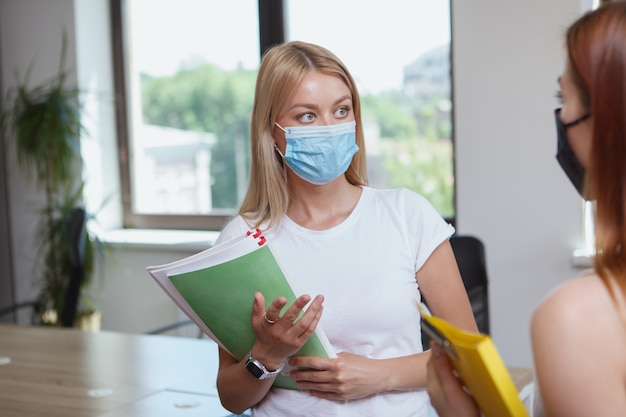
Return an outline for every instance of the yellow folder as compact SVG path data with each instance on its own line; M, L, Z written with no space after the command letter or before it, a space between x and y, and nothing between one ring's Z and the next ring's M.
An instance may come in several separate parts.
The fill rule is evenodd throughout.
M433 316L423 304L417 304L420 310L422 330L441 346L444 352L448 354L455 369L466 387L472 395L485 417L528 417L529 415L520 397L516 387L490 336L485 334L467 332L460 329L440 318Z

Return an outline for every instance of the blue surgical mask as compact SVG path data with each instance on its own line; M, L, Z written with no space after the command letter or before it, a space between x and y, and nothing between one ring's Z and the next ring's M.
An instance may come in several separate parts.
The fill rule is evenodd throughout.
M279 128L285 132L286 145L285 154L279 153L287 165L301 178L313 184L320 185L325 184L345 173L359 148L356 144L355 120L346 123L322 126L313 126L283 127L276 123Z

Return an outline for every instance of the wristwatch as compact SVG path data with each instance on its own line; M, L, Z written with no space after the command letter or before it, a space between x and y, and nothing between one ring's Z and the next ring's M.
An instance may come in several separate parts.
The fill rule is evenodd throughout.
M250 351L248 352L246 362L246 369L256 378L260 380L271 378L278 375L283 369L285 365L284 361L279 367L279 368L274 371L268 371L266 367L259 361L252 356Z

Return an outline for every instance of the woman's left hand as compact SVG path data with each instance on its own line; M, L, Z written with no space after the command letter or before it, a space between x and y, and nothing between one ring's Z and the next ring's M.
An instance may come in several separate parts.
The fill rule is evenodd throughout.
M295 370L291 372L291 377L297 381L298 387L308 389L311 395L332 400L345 400L361 398L386 390L385 386L386 380L380 376L386 374L381 361L345 352L340 352L337 358L307 357L294 357L288 363L294 367L307 368L313 368L309 370Z
M448 357L435 342L430 342L432 353L427 369L428 371L428 380L427 389L432 405L435 409L439 417L479 417L481 412L473 399L464 389L462 383L454 373L453 367Z

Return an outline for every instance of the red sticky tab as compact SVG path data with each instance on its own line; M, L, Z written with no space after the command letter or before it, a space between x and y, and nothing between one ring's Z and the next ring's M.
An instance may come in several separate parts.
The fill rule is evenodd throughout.
M248 236L252 234L255 239L257 239L257 243L259 247L266 243L266 239L263 235L261 230L257 228L258 229L250 230L247 233Z

